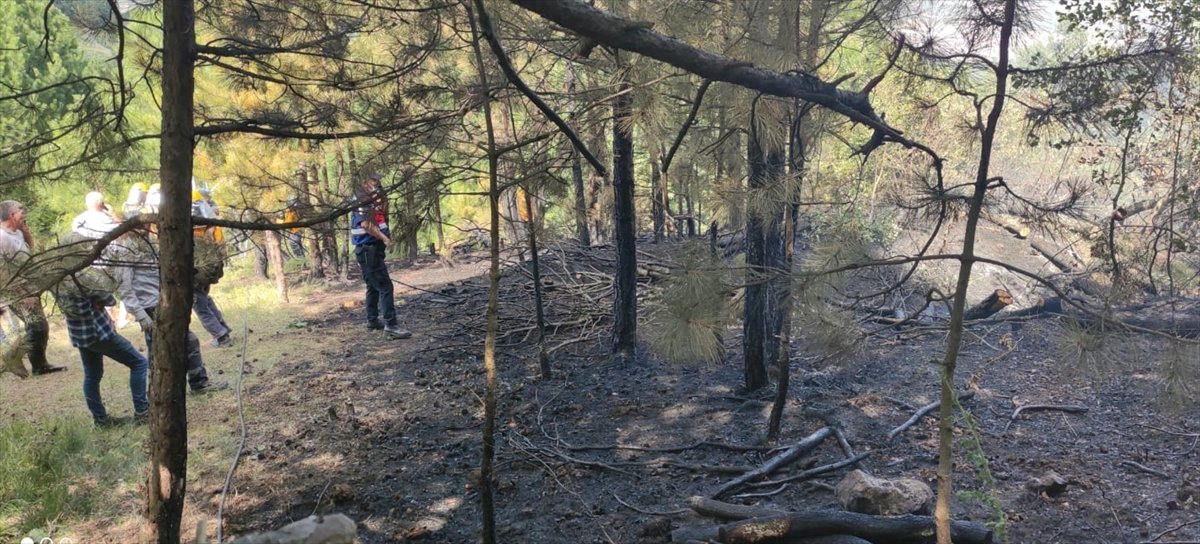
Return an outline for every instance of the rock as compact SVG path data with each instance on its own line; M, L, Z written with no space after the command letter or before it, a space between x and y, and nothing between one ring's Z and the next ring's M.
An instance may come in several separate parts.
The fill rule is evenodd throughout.
M910 478L902 478L891 480L871 476L861 470L854 470L842 479L836 487L835 494L842 507L849 511L873 515L898 515L918 513L923 514L928 513L933 501L933 493L929 486L918 480Z
M1049 497L1056 497L1062 495L1066 491L1069 481L1056 472L1051 470L1039 477L1032 478L1025 483L1025 488L1030 491L1040 494L1044 494Z

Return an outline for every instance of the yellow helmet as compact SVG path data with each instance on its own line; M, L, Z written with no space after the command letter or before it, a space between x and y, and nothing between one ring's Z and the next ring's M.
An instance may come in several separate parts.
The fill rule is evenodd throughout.
M148 192L148 186L144 183L138 182L133 184L130 191L137 190L143 192Z
M197 202L205 200L202 194L199 190L193 190L191 193L191 202Z

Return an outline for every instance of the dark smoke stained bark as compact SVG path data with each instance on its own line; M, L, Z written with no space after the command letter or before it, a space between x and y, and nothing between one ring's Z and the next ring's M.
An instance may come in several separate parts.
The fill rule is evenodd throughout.
M634 202L634 176L632 127L629 119L632 113L632 85L627 81L622 81L619 88L619 95L614 99L613 112L613 151L614 227L617 259L614 283L614 308L613 353L619 357L630 358L635 354L637 309L636 292L636 232Z

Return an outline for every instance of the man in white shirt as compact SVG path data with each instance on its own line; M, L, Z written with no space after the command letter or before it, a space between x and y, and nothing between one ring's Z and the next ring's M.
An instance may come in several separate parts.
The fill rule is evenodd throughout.
M92 239L99 239L119 225L119 221L112 215L105 204L103 194L96 191L88 193L85 198L85 211L75 217L72 223L72 231Z
M11 309L24 321L29 345L28 355L34 376L66 370L66 367L50 365L46 358L49 330L45 314L39 296L32 296L13 303ZM0 255L4 260L5 264L17 268L19 264L29 257L33 240L25 221L25 208L21 203L11 200L0 202Z

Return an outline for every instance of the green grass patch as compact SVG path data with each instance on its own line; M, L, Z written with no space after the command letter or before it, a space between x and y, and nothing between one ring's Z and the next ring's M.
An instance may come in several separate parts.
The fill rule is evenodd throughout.
M145 437L145 428L120 428L102 431L94 429L89 418L67 417L35 423L16 421L0 428L0 540L12 541L33 531L49 532L70 520L117 515L121 505L126 504L144 478L145 456L141 447Z

